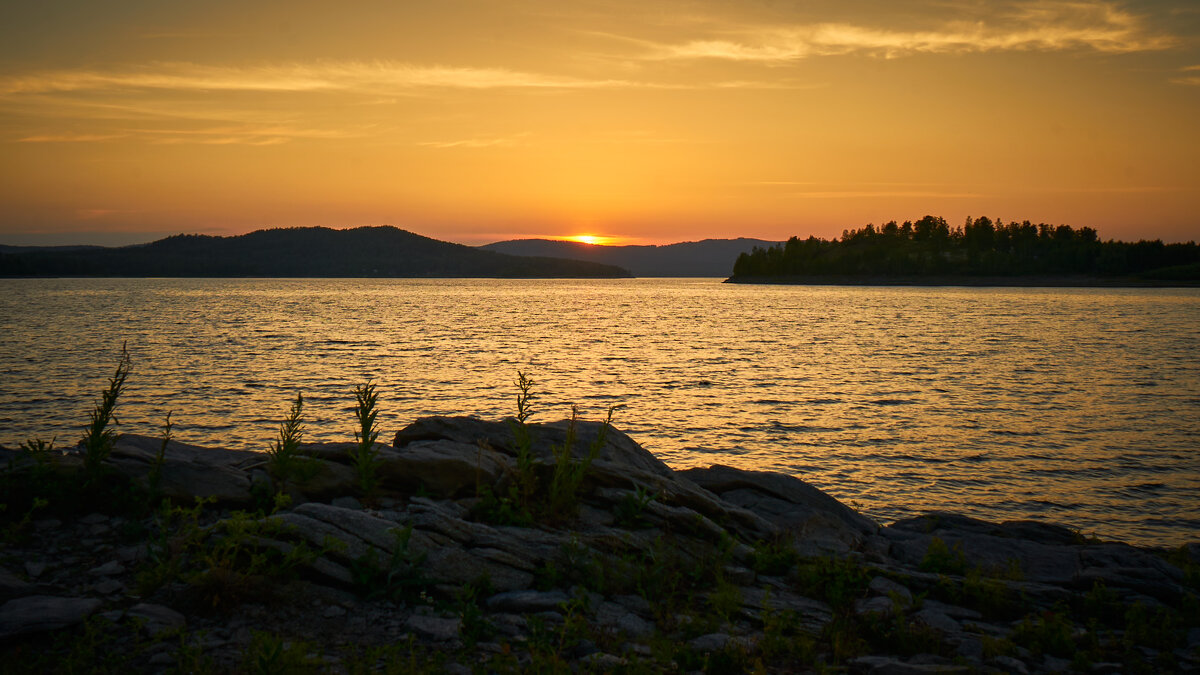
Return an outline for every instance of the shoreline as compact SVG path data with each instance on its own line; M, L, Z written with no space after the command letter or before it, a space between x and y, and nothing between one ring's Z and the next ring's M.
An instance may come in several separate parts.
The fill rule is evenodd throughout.
M1124 278L1072 277L1042 276L1011 277L925 276L918 277L906 276L800 275L796 276L748 277L729 277L722 283L753 285L871 286L956 287L1012 288L1200 288L1200 280L1184 280L1172 281Z
M426 417L400 430L390 446L376 443L375 486L365 493L350 443L300 444L290 475L264 453L207 448L133 434L120 437L105 461L104 483L79 483L90 502L9 523L4 530L13 544L0 560L0 655L30 671L62 668L80 649L80 635L102 635L101 654L127 672L155 672L171 666L203 672L240 671L265 658L295 659L291 667L359 673L409 663L407 672L638 671L802 672L832 668L861 672L1092 672L1108 663L1125 672L1200 669L1200 542L1170 550L1088 539L1066 528L1032 520L992 523L948 513L925 514L883 527L800 479L724 466L673 471L626 435L600 422L527 424L462 417ZM85 475L78 453L39 457L6 450L0 468L11 519L22 513L21 493Z

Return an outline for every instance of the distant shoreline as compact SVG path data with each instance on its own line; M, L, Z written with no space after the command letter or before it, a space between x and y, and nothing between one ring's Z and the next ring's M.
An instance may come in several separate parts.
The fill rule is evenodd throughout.
M931 287L944 286L967 287L1013 287L1026 288L1039 287L1062 288L1193 288L1200 287L1200 281L1190 280L1163 280L1128 278L1103 278L1079 276L1047 276L1043 275L1006 277L1002 276L896 276L822 275L802 275L798 276L729 277L722 283L770 285L878 286L910 286Z

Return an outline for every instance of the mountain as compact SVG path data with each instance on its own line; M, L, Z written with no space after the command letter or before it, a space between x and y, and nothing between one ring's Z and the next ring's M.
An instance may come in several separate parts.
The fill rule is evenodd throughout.
M0 250L0 276L33 276L304 277L629 277L625 269L597 263L549 257L515 256L432 239L390 226L338 230L321 227L265 229L238 236L176 235L146 244L132 246L72 248Z
M559 257L617 266L628 270L638 277L729 277L739 255L751 252L754 247L768 247L781 243L756 239L740 238L736 239L710 239L659 246L645 245L608 246L558 240L530 239L502 241L479 247L485 250L514 255Z

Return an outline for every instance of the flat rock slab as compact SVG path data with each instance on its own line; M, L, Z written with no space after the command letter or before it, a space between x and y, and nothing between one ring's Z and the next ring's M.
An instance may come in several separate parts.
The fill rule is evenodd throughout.
M102 603L99 599L89 598L69 598L37 595L10 600L0 607L0 640L27 634L61 629L81 622L99 609Z

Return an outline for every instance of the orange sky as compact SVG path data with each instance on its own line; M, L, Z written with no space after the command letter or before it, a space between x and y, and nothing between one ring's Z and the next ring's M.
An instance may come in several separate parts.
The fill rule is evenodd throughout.
M0 19L0 243L130 243L182 232L234 234L269 226L391 224L436 238L473 244L518 237L559 237L587 233L642 244L715 237L833 236L850 227L936 214L956 223L969 215L1096 227L1104 238L1200 239L1200 6L1192 0L1168 2L940 2L634 1L242 2L171 3L63 1L6 4Z

